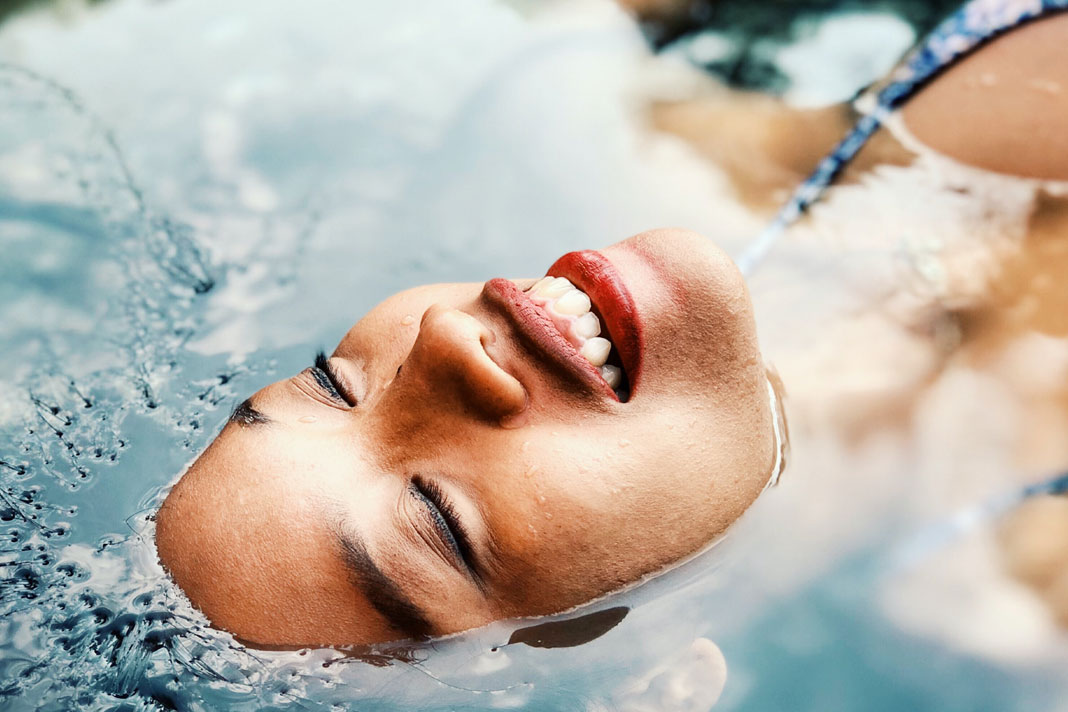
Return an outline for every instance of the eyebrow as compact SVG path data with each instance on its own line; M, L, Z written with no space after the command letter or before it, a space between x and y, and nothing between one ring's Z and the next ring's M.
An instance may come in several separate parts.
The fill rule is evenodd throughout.
M399 585L379 568L367 551L364 541L359 535L339 530L336 536L342 552L342 559L352 575L354 581L377 612L383 616L391 628L400 632L408 639L423 640L431 637L433 627L426 615L402 590Z
M227 421L242 426L246 426L263 425L271 423L271 418L259 411L253 406L250 397L236 406Z

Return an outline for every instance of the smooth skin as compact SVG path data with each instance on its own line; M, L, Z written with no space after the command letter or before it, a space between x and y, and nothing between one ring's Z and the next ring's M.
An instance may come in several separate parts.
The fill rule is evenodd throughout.
M903 108L904 120L910 131L926 145L959 161L985 170L1046 180L1068 181L1068 13L1052 15L1014 29L953 66Z
M759 353L749 293L733 262L707 238L684 230L658 230L638 235L602 251L634 297L644 341L640 378L628 402L618 402L551 367L519 338L512 323L484 297L481 283L422 286L391 297L368 313L343 338L329 361L357 403L354 408L324 392L311 370L261 389L249 403L270 422L230 422L175 486L157 514L157 546L162 563L193 602L216 625L254 643L281 645L365 644L459 632L499 619L559 612L631 583L703 548L736 520L763 490L773 466L776 444L765 367ZM470 541L470 567L442 537L413 482L429 483L446 496Z

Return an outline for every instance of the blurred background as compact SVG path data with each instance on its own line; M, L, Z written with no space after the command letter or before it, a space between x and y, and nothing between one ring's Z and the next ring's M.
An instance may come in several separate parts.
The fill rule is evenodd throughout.
M0 706L11 709L190 710L228 709L837 710L1068 710L1068 505L1050 496L991 513L978 509L1068 464L1068 344L1064 183L971 167L928 149L899 119L867 145L837 185L750 279L765 356L783 382L791 448L781 485L764 495L724 542L694 561L610 602L630 608L624 621L586 645L547 649L512 641L508 622L404 654L254 650L209 626L167 582L151 548L151 515L162 493L213 436L235 403L262 385L302 368L318 348L330 349L363 312L393 292L421 283L540 275L558 255L668 224L696 229L737 255L855 120L864 97L957 4L946 2L591 0L410 0L290 3L272 0L0 1L0 633ZM962 64L963 81L988 76L990 67Z

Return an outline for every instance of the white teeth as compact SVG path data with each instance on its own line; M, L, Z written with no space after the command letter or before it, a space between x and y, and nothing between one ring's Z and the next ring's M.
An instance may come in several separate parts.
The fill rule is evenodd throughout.
M537 294L546 298L557 298L574 289L574 285L566 278L558 277L556 278L545 278L552 281L544 283Z
M591 301L585 293L573 288L571 290L556 299L551 308L561 315L571 315L578 316L590 311L591 307Z
M600 321L596 315L591 312L587 312L574 321L571 328L574 334L582 340L590 339L599 335L601 330L601 326Z
M617 389L621 384L622 380L622 374L621 369L612 365L606 364L601 366L600 370L602 376L608 384L613 390Z
M613 347L609 339L599 336L602 326L599 318L592 311L591 299L564 277L544 277L536 282L528 291L533 301L546 312L559 330L600 373L608 385L615 391L621 386L623 378L621 368L606 363Z
M541 294L548 285L554 281L554 278L546 276L537 281L529 290L531 294Z
M587 340L582 346L580 352L591 364L597 367L603 366L607 360L612 347L611 342L601 337L594 337Z

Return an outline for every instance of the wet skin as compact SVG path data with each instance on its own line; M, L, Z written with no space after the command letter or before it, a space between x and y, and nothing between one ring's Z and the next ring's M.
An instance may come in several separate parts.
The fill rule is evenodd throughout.
M1023 25L1000 37L953 66L903 108L905 122L911 132L926 145L961 162L990 171L1050 180L1068 181L1068 15L1063 12Z
M310 369L256 392L176 485L157 514L159 558L178 584L215 625L261 644L360 644L454 633L498 619L558 612L619 588L699 550L736 520L763 489L774 461L775 440L764 365L760 357L749 294L733 263L705 237L681 230L658 230L634 237L596 253L580 253L560 260L548 273L567 277L590 296L622 358L632 389L625 403L553 340L519 293L535 280L423 286L395 295L373 309L346 334L329 360L338 394L321 370Z

